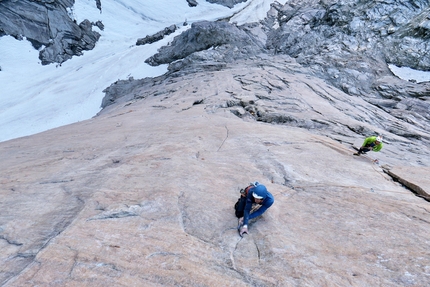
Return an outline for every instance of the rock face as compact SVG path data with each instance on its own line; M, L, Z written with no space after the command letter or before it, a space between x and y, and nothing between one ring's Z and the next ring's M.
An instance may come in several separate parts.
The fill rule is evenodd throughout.
M18 39L25 37L29 40L36 49L44 47L40 52L39 57L43 65L54 63L61 63L69 59L75 55L82 55L82 51L93 49L101 34L91 30L94 24L103 29L102 23L93 24L86 20L79 24L75 23L69 14L67 9L73 6L74 0L68 0L52 1L48 0L36 1L25 0L19 1L7 1L0 1L0 36L6 35L10 35Z
M202 69L220 70L224 68L226 63L231 63L237 60L253 58L262 54L274 59L274 55L287 55L295 59L297 63L309 69L313 73L351 96L358 97L373 105L376 112L373 124L405 138L416 138L428 143L430 130L429 118L430 112L430 83L416 83L404 81L394 77L387 65L392 64L426 70L430 69L427 44L428 9L429 1L386 1L382 2L368 1L297 1L288 1L287 5L273 4L265 21L241 26L221 22L213 23L208 22L194 23L189 30L176 37L169 46L163 47L153 56L145 61L152 65L171 63L168 68L172 73L179 74L193 73ZM412 129L389 124L386 113L398 119L400 123L416 126ZM419 130L418 135L410 130Z
M271 59L260 58L238 61L218 70L204 70L190 74L178 72L154 79L130 81L140 83L92 119L32 136L0 143L2 158L0 166L1 196L0 208L1 282L4 286L265 286L426 286L430 283L428 237L430 233L429 203L395 181L370 159L378 156L382 166L390 166L393 171L402 165L406 170L395 172L401 177L430 166L429 148L417 141L385 132L386 142L382 152L360 157L352 156L351 144L360 145L363 137L355 131L383 131L375 122L372 105L357 97L351 97L320 79L287 56ZM239 195L239 189L254 180L265 184L275 197L275 203L263 216L250 224L250 234L241 239L237 234L233 206ZM394 125L400 121L387 114L387 119Z
M427 32L417 33L417 30L427 31L430 21L426 18L428 14L429 1L380 1L350 1L309 1L305 4L301 1L290 1L284 6L273 6L277 11L276 18L279 23L279 28L268 33L267 47L277 53L287 54L295 58L301 64L313 68L318 74L349 94L362 96L368 98L384 96L384 89L379 89L378 80L384 76L391 76L391 72L387 69L387 64L394 64L398 66L406 66L422 70L429 70L430 64L427 45L428 39ZM428 97L429 88L427 84L422 90L421 97Z
M426 179L430 165L430 143L428 113L428 84L402 81L392 76L386 64L391 43L406 43L397 32L410 27L425 27L425 1L341 1L289 1L287 5L274 4L265 21L241 26L222 22L198 22L148 60L153 65L169 62L169 72L161 77L118 81L107 88L103 111L95 118L28 137L0 143L0 210L0 285L5 286L423 286L430 286L428 240L430 233L429 183ZM252 181L264 183L275 197L275 203L265 214L250 224L250 234L240 239L233 207L242 188ZM365 136L374 134L385 136L382 152L356 157L352 146L360 146ZM413 30L417 41L426 35L424 28ZM422 191L417 197L410 189Z
M160 52L144 61L153 66L163 64L167 64L191 55L194 53L218 47L222 48L222 52L216 51L209 57L213 59L220 56L219 61L231 61L234 59L247 57L262 52L263 45L252 36L241 30L234 25L224 22L215 22L204 21L191 24L191 29L182 33L180 37L175 37L171 45L162 47L159 51Z
M429 174L430 168L410 169L407 167L397 167L395 168L388 168L384 171L391 176L391 177L410 189L414 192L419 196L430 202L430 180L427 175Z

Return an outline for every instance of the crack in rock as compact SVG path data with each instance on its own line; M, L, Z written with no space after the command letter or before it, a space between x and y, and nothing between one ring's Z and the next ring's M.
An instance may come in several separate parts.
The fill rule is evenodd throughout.
M38 183L41 184L53 184L62 183L66 183L74 181L74 179L68 179L64 180L59 180L45 181Z
M111 210L103 212L102 213L91 218L87 219L87 221L97 220L114 219L129 217L139 216L139 209L142 207L139 205L134 205L129 207L125 210L123 209Z
M223 141L219 147L217 151L221 151L220 150L225 142L228 138L229 134L229 128L228 130L227 126L225 126L226 132L226 136Z
M22 246L23 244L24 243L20 243L13 240L9 239L6 237L2 235L1 234L0 239L5 240L8 244L16 246Z

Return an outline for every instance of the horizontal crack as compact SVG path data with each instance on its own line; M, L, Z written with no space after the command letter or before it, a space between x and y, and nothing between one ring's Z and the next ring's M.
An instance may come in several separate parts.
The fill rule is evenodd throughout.
M18 246L22 246L23 244L9 239L4 236L0 236L0 240L1 239L5 240L8 244Z
M52 184L61 183L65 183L69 182L74 181L74 179L70 179L68 180L60 180L46 181L38 183L40 184Z
M126 211L120 211L118 212L112 213L110 214L102 215L92 218L91 218L86 221L97 220L112 219L116 219L120 218L137 216L139 215L134 212Z

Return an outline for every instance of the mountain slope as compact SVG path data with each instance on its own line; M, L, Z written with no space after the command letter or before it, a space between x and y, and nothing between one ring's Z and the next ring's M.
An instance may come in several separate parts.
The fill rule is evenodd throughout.
M214 70L150 79L108 107L95 118L28 137L0 143L0 151L5 155L1 165L2 197L1 233L2 255L2 282L4 286L252 286L376 286L427 286L430 280L426 267L430 266L427 242L430 229L428 203L394 181L368 158L352 156L351 143L359 145L363 139L346 126L360 126L365 129L379 131L377 126L356 119L367 103L357 98L353 98L314 77L291 59L285 57L274 65L262 59L234 63L219 71ZM275 197L275 204L258 220L250 224L250 235L242 238L237 235L233 206L242 187L255 180L265 184ZM387 132L388 141L378 157L383 165L405 165L402 152L410 142ZM422 153L429 151L424 147L417 153L407 153L412 159L410 168L428 172L428 164ZM294 116L295 121L275 123L262 122L268 110L276 110L280 119ZM319 127L302 126L311 122ZM425 164L416 164L420 157Z

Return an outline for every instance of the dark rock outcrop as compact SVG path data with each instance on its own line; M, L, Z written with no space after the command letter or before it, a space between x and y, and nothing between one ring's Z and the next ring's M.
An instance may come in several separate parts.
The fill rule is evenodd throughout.
M146 79L134 80L132 77L127 80L119 80L114 83L103 91L106 94L102 101L101 107L104 108L112 104L117 103L119 99L123 99L126 95L132 93L133 90L147 82L150 79ZM129 100L128 98L124 100Z
M215 49L215 53L209 52L211 56L207 58L218 61L230 62L235 59L246 57L263 52L263 44L254 37L248 34L234 25L226 22L216 22L202 21L193 23L190 29L186 31L179 36L175 37L171 45L160 48L158 53L144 61L153 66L163 64L167 64L191 55L196 52ZM200 60L195 60L192 62L197 62Z
M207 2L212 3L219 4L225 6L229 8L233 8L234 6L235 5L239 3L245 2L248 0L206 0Z
M150 44L158 41L164 38L164 36L169 35L175 32L177 28L177 26L176 25L172 25L168 27L167 27L161 31L158 32L152 35L147 35L146 37L138 39L136 43L136 45L141 45Z
M363 97L366 101L373 102L381 97L385 100L384 109L400 119L411 118L427 118L430 87L428 83L417 84L396 79L388 68L388 64L394 64L398 66L406 66L422 70L430 70L430 59L428 51L429 1L425 0L397 1L392 0L380 2L351 0L353 1L309 1L305 4L300 1L290 1L283 7L275 5L279 22L279 28L268 33L267 47L275 53L287 54L293 57L302 65L310 67L320 76L350 95ZM409 102L409 97L420 98L413 103L419 108L413 110L397 103L403 101ZM424 121L420 125L429 133L430 125Z
M277 18L279 22L279 29L273 29L268 33L267 48L276 53L287 54L297 59L300 64L311 67L323 77L349 93L363 96L376 95L373 84L380 76L390 74L386 64L392 64L424 70L430 69L430 59L427 46L428 40L426 29L430 22L427 18L429 1L425 0L396 1L392 0L382 2L349 0L340 2L336 1L309 1L305 2L293 0L288 2L285 6L277 5L272 6L277 10Z
M43 65L54 63L61 63L69 59L75 55L81 55L83 50L89 50L93 49L100 36L98 32L92 30L92 26L97 25L85 20L79 24L72 20L67 9L73 6L74 0L63 0L55 1L45 0L37 1L24 0L20 1L0 1L0 36L9 35L21 40L24 37L31 42L33 46L37 49L44 47L40 52L39 57ZM102 27L102 23L98 23L97 26Z
M188 5L191 7L196 7L198 4L199 3L195 0L187 0Z

